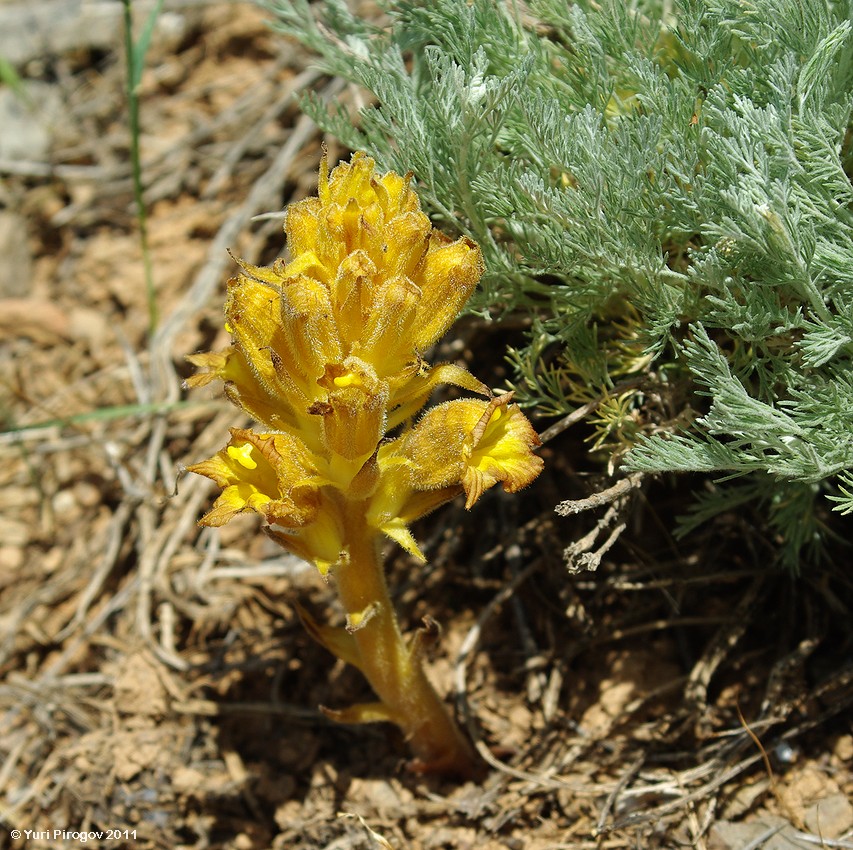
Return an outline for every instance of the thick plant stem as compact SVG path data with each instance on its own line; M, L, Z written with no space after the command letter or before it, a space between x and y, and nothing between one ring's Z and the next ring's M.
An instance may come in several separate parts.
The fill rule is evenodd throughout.
M379 541L376 532L367 526L363 514L354 509L348 519L347 537L349 557L334 570L338 592L348 616L349 628L358 649L359 666L387 711L390 719L401 727L416 758L418 768L425 771L471 777L476 773L477 759L473 749L451 717L424 673L417 646L406 645L401 633L389 594L379 553Z

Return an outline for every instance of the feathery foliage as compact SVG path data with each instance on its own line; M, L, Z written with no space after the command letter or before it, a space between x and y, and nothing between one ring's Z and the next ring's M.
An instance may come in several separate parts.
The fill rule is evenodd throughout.
M269 0L279 27L315 52L326 69L367 89L376 99L357 115L328 109L307 96L303 109L350 148L367 150L385 168L414 172L424 205L443 228L466 234L481 245L488 272L469 308L491 318L516 309L531 316L529 343L510 353L518 399L544 414L561 415L636 378L596 412L594 447L633 470L710 472L719 482L700 497L684 529L747 501L765 505L770 527L779 533L781 561L795 568L819 556L828 508L853 513L853 213L851 108L853 104L853 4L848 0L699 0L617 2L411 0L385 4L385 25L368 24L337 0L311 6L304 0Z

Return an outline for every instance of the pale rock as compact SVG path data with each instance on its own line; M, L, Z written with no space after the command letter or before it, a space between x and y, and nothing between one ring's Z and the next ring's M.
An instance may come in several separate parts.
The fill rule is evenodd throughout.
M0 299L0 332L12 338L29 338L45 344L56 344L56 337L67 338L67 317L60 307L42 299L29 297L21 298L7 298Z
M8 211L0 211L0 255L3 259L0 265L0 298L21 297L29 294L32 272L32 256L29 243L26 221L21 215ZM0 90L0 97L4 94Z
M102 495L100 489L94 484L88 481L79 481L73 485L73 490L77 503L85 508L90 508L94 507L102 502Z
M87 307L78 306L71 309L68 315L68 334L72 339L84 342L93 350L105 347L115 336L107 318L102 311Z
M17 160L40 163L48 159L54 129L62 115L62 97L56 86L40 81L24 81L24 96L20 95L8 87L0 89L0 127L4 128L0 136L0 159Z
M21 65L34 59L80 49L117 47L121 42L122 10L120 3L86 2L82 0L40 0L40 2L27 2L0 6L0 52L12 65Z
M120 713L153 717L163 717L167 712L168 704L167 695L153 662L142 653L137 653L125 658L115 681L114 697L116 710Z
M835 793L813 804L805 814L805 824L810 832L824 839L838 839L853 829L853 806L844 793Z
M65 489L57 492L52 501L54 513L62 520L67 522L77 517L80 513L79 506L73 491L70 489Z
M105 2L101 0L27 0L17 3L0 3L0 54L11 64L20 66L40 57L60 55L72 51L91 49L116 49L122 44L123 24L123 11L121 2ZM190 26L187 13L187 6L203 4L204 0L185 1L168 3L155 22L154 41L165 53L172 52L179 46ZM154 7L154 0L137 0L133 5L135 24L140 28ZM172 11L169 6L179 7Z
M853 735L846 734L840 736L837 741L834 750L834 756L843 762L853 762Z
M708 844L708 850L740 850L749 846L760 847L764 850L802 850L803 845L796 840L796 829L782 817L767 815L761 819L747 823L738 823L726 821L717 822L711 828Z
M6 517L0 516L0 538L6 546L25 546L29 541L31 533L31 526L27 523L16 520Z
M6 574L15 572L23 566L24 560L24 551L20 546L2 545L0 548L0 574Z
M348 792L354 801L366 801L369 807L380 815L397 812L400 808L402 801L390 782L384 779L363 779L355 778L351 783Z

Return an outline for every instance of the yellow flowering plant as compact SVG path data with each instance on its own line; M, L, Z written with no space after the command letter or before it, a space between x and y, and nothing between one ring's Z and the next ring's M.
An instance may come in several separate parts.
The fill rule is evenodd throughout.
M229 443L213 457L188 469L215 481L221 493L200 524L219 527L245 511L262 514L267 533L287 550L315 564L324 579L334 582L347 618L345 627L322 625L300 612L309 633L337 657L361 670L379 700L325 713L345 723L391 721L401 727L414 754L417 769L466 776L475 768L475 754L427 679L422 666L423 633L405 641L389 596L379 549L384 536L393 539L419 561L425 559L409 528L412 522L464 491L468 509L497 482L512 493L532 482L542 468L536 432L508 394L496 397L464 368L446 362L430 368L421 356L447 331L484 273L480 248L468 238L452 240L432 227L410 185L412 175L378 174L373 160L358 152L330 172L324 155L320 168L318 195L290 205L284 222L289 258L261 268L237 260L242 272L229 281L225 314L232 343L226 350L192 355L189 360L204 370L186 381L190 387L221 379L227 397L265 428L261 431L232 428ZM451 383L483 398L451 400L416 418L438 383Z

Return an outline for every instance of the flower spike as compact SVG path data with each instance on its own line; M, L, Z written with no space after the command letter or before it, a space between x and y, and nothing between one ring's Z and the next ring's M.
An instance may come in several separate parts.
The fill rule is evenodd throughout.
M227 398L260 424L260 431L232 428L230 442L212 457L187 468L214 481L222 491L200 524L220 527L242 513L261 514L268 535L286 549L315 564L323 578L335 584L347 619L345 629L318 624L300 608L304 628L333 654L359 669L371 683L379 701L325 713L342 722L392 721L403 729L420 769L470 777L476 770L476 756L423 673L420 637L409 643L401 634L387 590L380 558L380 540L388 536L419 561L426 560L410 528L413 522L464 491L468 509L495 483L512 493L529 484L542 468L535 431L508 394L497 398L464 368L447 362L430 369L422 357L455 320L485 271L479 247L467 237L453 240L432 227L411 185L413 175L379 174L371 157L359 152L330 171L324 154L319 173L318 194L289 206L284 225L289 256L263 268L236 259L241 272L229 282L224 321L233 343L222 351L191 355L189 362L203 370L185 382L191 388L221 380ZM415 420L435 387L444 382L484 397L446 402Z

